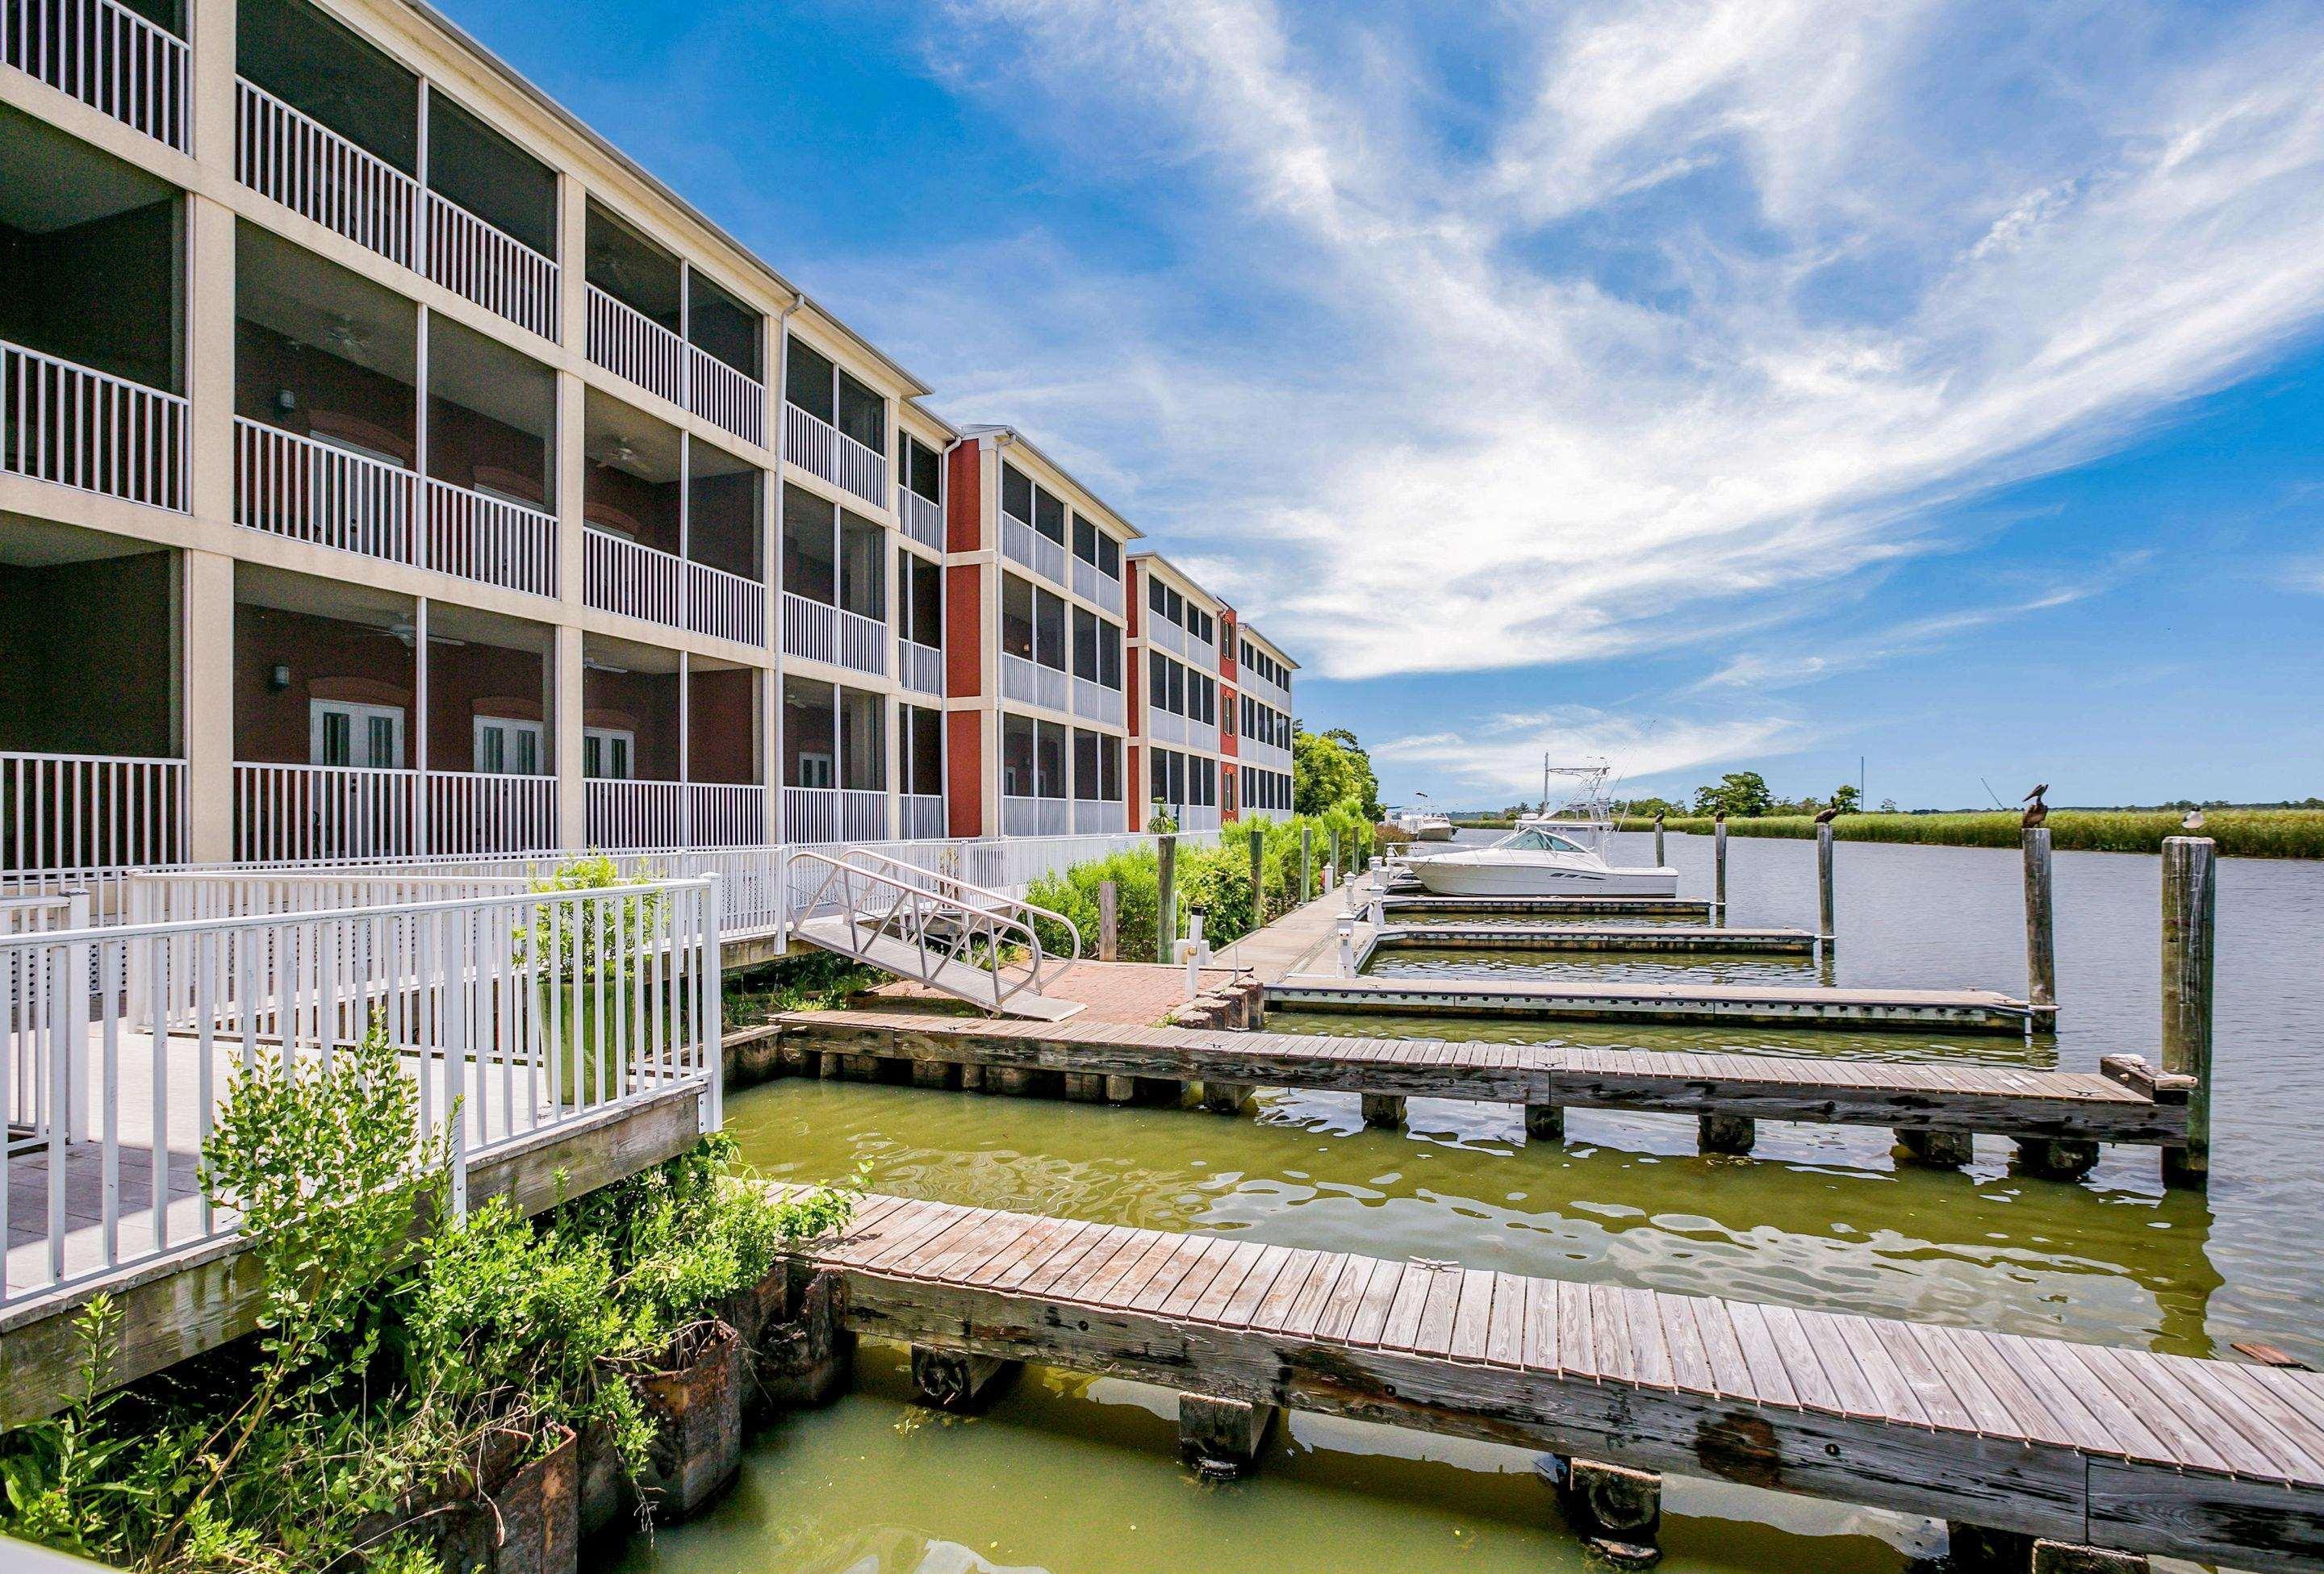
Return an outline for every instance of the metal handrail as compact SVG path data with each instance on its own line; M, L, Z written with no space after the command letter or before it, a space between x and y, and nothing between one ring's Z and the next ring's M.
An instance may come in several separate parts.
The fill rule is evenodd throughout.
M1062 925L1071 939L1071 955L1048 976L1052 982L1082 959L1082 939L1076 924L1060 913L858 847L840 853L795 849L790 861L823 866L823 876L798 908L803 916L816 915L831 905L844 908L850 954L867 959L872 943L884 935L910 944L919 961L918 982L933 985L943 968L955 962L988 972L992 985L991 1010L997 1012L1018 993L1042 994L1047 955L1033 920L1047 918ZM1003 943L1023 945L1030 962L1014 980L1003 957ZM932 942L930 919L950 919L950 936ZM979 963L973 953L982 942L989 960ZM859 890L859 879L875 888Z

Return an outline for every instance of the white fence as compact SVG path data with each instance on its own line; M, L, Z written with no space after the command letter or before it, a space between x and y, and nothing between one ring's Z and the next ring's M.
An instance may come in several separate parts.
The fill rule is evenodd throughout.
M408 268L416 264L414 222L420 188L413 178L246 80L237 80L236 176L242 184L357 244Z
M0 751L0 892L12 896L91 888L99 915L120 910L110 890L128 870L182 861L186 855L187 776L184 761L172 759Z
M1068 708L1071 678L1065 671L1005 652L1001 656L1001 690L1004 698L1061 711Z
M684 559L601 529L585 528L585 603L590 607L671 627L684 627Z
M190 152L189 89L191 57L186 41L112 0L8 0L0 8L0 60L180 152Z
M0 471L183 512L189 511L189 404L185 399L62 359L0 341Z
M887 626L879 620L793 593L785 591L783 643L787 654L874 675L886 673Z
M881 790L786 787L782 789L785 834L790 842L799 843L861 842L883 841L888 835L886 793Z
M1076 676L1072 683L1073 710L1076 715L1091 721L1119 725L1124 723L1125 700L1123 692Z
M1068 584L1067 556L1064 547L1013 516L1002 515L1001 544L1003 555L1027 566L1061 588Z
M557 784L553 776L430 771L425 777L427 812L425 839L433 851L444 854L522 852L553 849L558 844Z
M687 597L685 625L702 634L763 647L766 643L766 588L762 583L690 559L686 563Z
M18 1108L22 1081L36 1085L41 1139L9 1154L0 1215L10 1246L2 1303L106 1277L234 1230L235 1219L200 1192L199 1150L236 1075L266 1060L287 1066L328 1061L379 1026L414 1084L421 1134L447 1145L453 1209L465 1208L467 1174L476 1162L559 1127L678 1095L693 1095L702 1130L718 1125L720 950L714 881L679 879L598 891L475 893L422 901L356 879L356 892L393 902L324 910L297 897L297 911L0 935L1 1107ZM214 905L249 898L237 887Z
M317 545L406 564L414 562L417 476L414 472L240 417L235 418L235 522L244 527Z
M676 332L641 313L592 284L586 287L586 357L593 363L681 407L687 402L686 344Z
M887 507L887 460L882 455L843 433L816 415L787 401L785 410L785 459L877 506Z
M690 410L749 443L765 445L766 391L761 383L695 345L687 346L690 371Z
M593 847L641 850L672 850L764 845L768 836L766 788L754 785L599 779L586 783L586 815L588 841Z
M430 478L425 487L428 524L425 552L419 565L473 580L549 597L558 595L558 522L554 515Z
M561 305L560 270L557 262L431 190L423 194L427 225L424 271L438 282L467 299L549 340L558 340Z
M235 766L235 842L237 860L254 862L299 863L350 858L407 857L427 852L419 839L419 771L408 769L237 762Z
M898 644L900 683L904 687L917 693L940 696L945 693L945 654L938 649L899 637Z
M946 543L943 505L907 488L899 490L900 517L904 530L913 540L934 550L943 551Z
M908 841L940 839L947 834L948 823L945 801L941 795L905 794L899 799L899 834Z

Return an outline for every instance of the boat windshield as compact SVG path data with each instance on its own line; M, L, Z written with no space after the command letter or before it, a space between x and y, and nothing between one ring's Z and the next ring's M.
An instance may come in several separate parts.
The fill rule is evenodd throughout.
M1497 845L1505 850L1570 853L1583 853L1586 850L1570 840L1537 828L1526 828L1504 839Z

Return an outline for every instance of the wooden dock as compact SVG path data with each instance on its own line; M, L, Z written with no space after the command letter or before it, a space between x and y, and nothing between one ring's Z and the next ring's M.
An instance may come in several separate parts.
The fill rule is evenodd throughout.
M2184 1089L2158 1082L2130 1056L2109 1060L2106 1074L1756 1055L1343 1037L1072 1021L1049 1025L902 1011L804 1011L776 1017L784 1057L800 1073L910 1082L929 1086L1041 1092L1040 1076L1074 1095L1126 1101L1199 1082L1213 1108L1234 1108L1255 1085L1359 1094L1375 1124L1400 1121L1407 1097L1438 1098L1524 1106L1530 1136L1554 1138L1568 1108L1695 1116L1706 1147L1748 1151L1757 1119L1891 1128L1923 1160L1962 1163L1969 1136L1979 1133L2015 1139L2037 1169L2074 1174L2096 1161L2098 1143L2172 1147L2186 1141L2188 1111Z
M1708 923L1712 904L1704 900L1672 897L1451 897L1408 893L1386 895L1381 898L1384 915L1391 919L1403 916L1591 917L1650 916Z
M1254 1453L1274 1409L1286 1407L1553 1451L1572 1477L1612 1467L1658 1499L1665 1469L1943 1519L1962 1529L2049 1539L2052 1567L2136 1568L2126 1554L2157 1552L2258 1569L2308 1568L2324 1555L2324 1375L1638 1289L1286 1247L1232 1235L1185 1235L871 1195L842 1238L812 1249L804 1266L837 1275L845 1330L912 1346L914 1376L930 1399L968 1404L1007 1363L1028 1361L1157 1384L1181 1393L1181 1444L1204 1456Z
M1327 1011L1711 1025L1718 1024L2015 1034L2046 1030L2054 1024L2054 1008L2038 1008L1993 990L1633 983L1620 986L1549 980L1443 980L1308 973L1289 975L1267 987L1267 1007Z
M1416 923L1384 925L1370 934L1370 952L1419 949L1574 953L1813 955L1817 938L1812 931L1786 928L1729 928L1687 925L1558 925L1512 922L1499 924Z

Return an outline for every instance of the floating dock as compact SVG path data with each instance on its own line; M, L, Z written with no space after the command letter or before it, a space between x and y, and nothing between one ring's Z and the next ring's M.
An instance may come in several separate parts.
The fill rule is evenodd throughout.
M1384 925L1370 934L1370 952L1418 949L1619 953L1813 955L1817 938L1811 931L1787 928L1728 928L1686 925L1557 925L1511 922L1499 924L1414 923Z
M1531 1136L1554 1137L1568 1108L1698 1117L1705 1146L1720 1151L1748 1150L1756 1119L1891 1128L1920 1157L1942 1164L1965 1161L1967 1138L1979 1133L2015 1139L2038 1168L2073 1174L2095 1163L2097 1143L2169 1147L2186 1142L2188 1114L2183 1079L2157 1079L2135 1057L2110 1057L2100 1073L1756 1055L1364 1038L1144 1026L1078 1019L1059 1023L998 1020L915 1011L840 1010L788 1013L772 1021L791 1070L806 1074L1026 1092L1053 1091L1124 1102L1198 1082L1213 1108L1235 1108L1255 1085L1360 1094L1374 1124L1400 1121L1407 1097L1437 1098L1524 1106Z
M1708 923L1712 907L1709 901L1685 898L1642 897L1457 897L1420 894L1388 894L1380 898L1385 917L1462 916L1514 917L1573 917L1654 916Z
M2048 1539L2053 1568L2123 1569L2147 1551L2262 1570L2309 1567L2324 1555L2324 1375L1732 1301L1268 1245L1237 1235L1187 1235L871 1195L843 1237L807 1252L802 1266L836 1275L844 1329L912 1347L914 1377L932 1398L969 1403L1010 1363L1027 1361L1157 1384L1179 1392L1182 1447L1248 1465L1277 1407L1336 1415L1553 1451L1570 1479L1612 1468L1658 1500L1664 1469L1938 1518L1965 1529Z
M1991 990L1634 983L1618 986L1556 980L1441 980L1306 973L1288 975L1267 987L1267 1007L1323 1011L1708 1025L1721 1024L1785 1026L1830 1026L1862 1029L2023 1034L2053 1027L2055 1008L2040 1008Z

